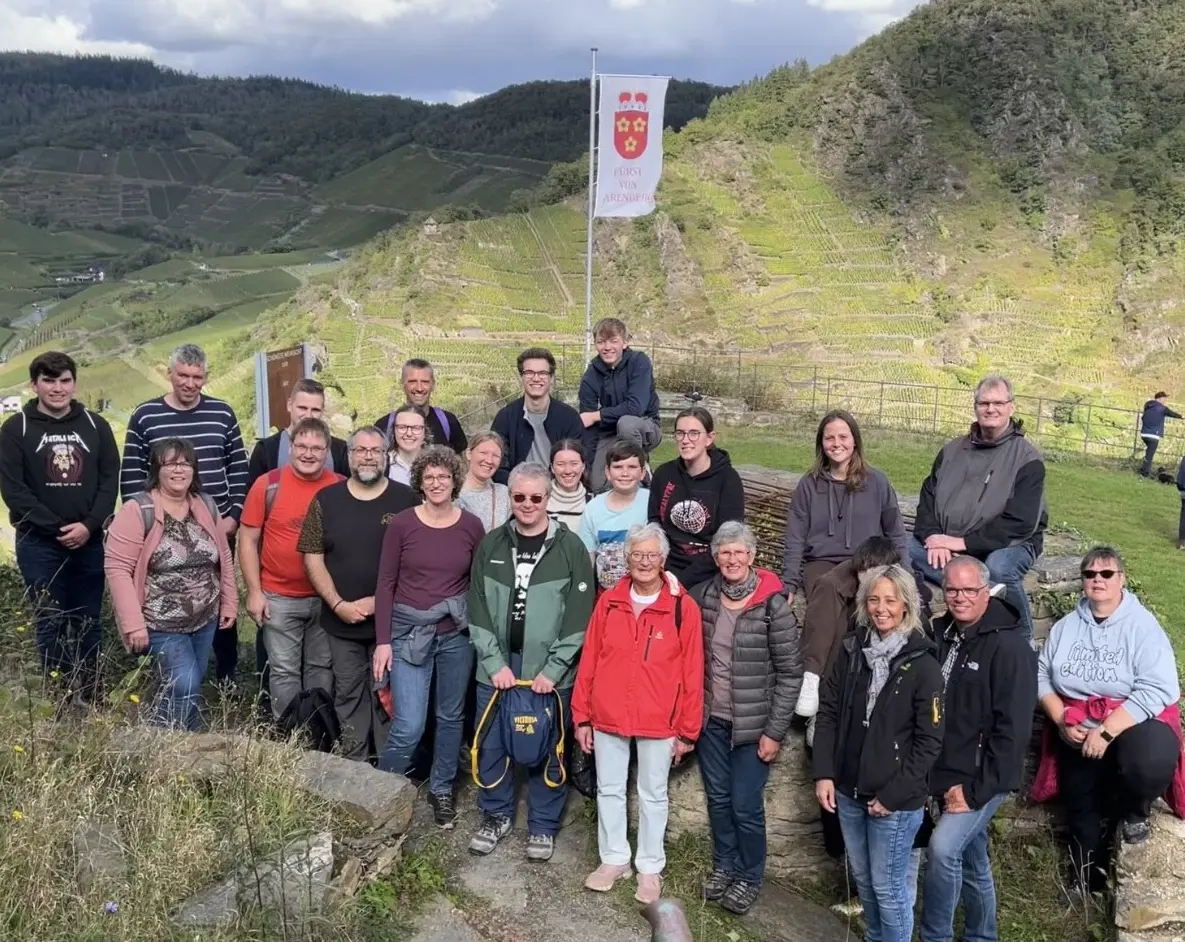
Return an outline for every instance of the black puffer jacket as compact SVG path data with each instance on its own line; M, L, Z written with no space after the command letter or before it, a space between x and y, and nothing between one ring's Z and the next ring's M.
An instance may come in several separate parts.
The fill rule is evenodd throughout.
M802 680L802 662L799 627L783 594L783 583L774 573L758 569L758 587L748 607L738 615L733 643L731 696L733 746L756 743L763 734L780 743L789 729ZM694 587L689 593L701 608L704 635L705 669L705 724L708 718L712 701L711 646L721 605L720 593L721 577L717 576Z
M866 704L871 674L863 651L869 630L862 628L847 634L821 688L812 756L813 778L833 780L837 791L859 800L878 799L890 812L921 809L929 795L928 778L943 745L942 676L932 643L921 634L912 634L890 666L889 676L865 725Z

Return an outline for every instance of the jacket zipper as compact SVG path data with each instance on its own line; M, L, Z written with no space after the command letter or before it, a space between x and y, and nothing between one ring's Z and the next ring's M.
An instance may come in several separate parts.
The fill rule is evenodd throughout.
M979 736L977 744L975 760L975 768L979 769L982 765L983 735L982 732Z
M979 503L982 503L994 472L994 470L989 470L985 478L979 499Z
M653 637L653 625L651 625L648 630L648 634L644 650L643 661L647 661Z

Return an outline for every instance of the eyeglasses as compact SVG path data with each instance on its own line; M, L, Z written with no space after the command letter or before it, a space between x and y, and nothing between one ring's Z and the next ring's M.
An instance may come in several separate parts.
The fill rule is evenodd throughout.
M379 447L366 447L356 446L350 449L350 452L362 456L381 456L386 449Z
M402 424L395 424L396 434L407 436L413 436L417 434L422 434L425 430L425 426L421 425Z
M1002 408L1013 402L1013 400L1010 399L1006 400L985 400L977 401L975 404L977 408L985 409L990 408Z
M1113 569L1094 570L1090 569L1083 569L1081 572L1081 578L1085 581L1089 581L1098 578L1105 580L1109 580L1113 578L1121 571Z
M739 549L735 550L721 550L716 554L719 559L742 559L747 558L750 554L749 549Z
M986 588L986 584L981 586L968 588L944 587L943 592L946 597L953 598L973 599Z
M314 455L324 455L328 449L324 446L316 445L294 444L292 447L293 452Z
M677 441L697 441L704 434L702 430L698 429L694 429L686 430L678 429L674 432L674 436Z
M511 496L514 503L520 505L529 501L533 505L539 505L543 503L545 499L544 495L534 494L529 494L516 493Z
M644 552L634 551L629 554L629 559L634 562L647 562L651 563L660 561L662 557L660 552Z
M445 473L444 474L428 475L426 474L422 476L422 483L426 485L431 484L451 484L453 479L451 474Z
M523 370L520 375L527 380L550 378L553 374L551 370L545 371Z
M172 461L162 465L163 469L171 471L189 470L193 470L193 465L185 461Z

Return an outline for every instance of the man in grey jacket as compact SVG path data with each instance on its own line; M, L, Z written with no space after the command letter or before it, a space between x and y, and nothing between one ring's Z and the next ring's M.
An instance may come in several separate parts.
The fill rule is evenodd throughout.
M1022 580L1042 549L1048 514L1044 495L1045 469L1040 452L1025 439L1021 421L1013 419L1015 404L1011 382L1001 375L991 375L980 381L975 393L975 420L969 434L948 443L937 455L931 472L922 487L910 551L912 564L930 581L941 584L943 569L955 554L968 554L986 563L994 582L1004 583L1006 600L1019 612L1023 632L1031 641L1033 633L1031 610Z

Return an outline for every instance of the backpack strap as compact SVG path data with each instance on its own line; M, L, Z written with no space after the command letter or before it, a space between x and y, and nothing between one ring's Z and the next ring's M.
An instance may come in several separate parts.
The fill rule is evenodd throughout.
M451 441L451 426L446 412L442 408L433 406L433 410L441 426L445 441L441 444L449 445Z
M267 477L267 481L264 498L264 524L269 516L277 498L281 479L281 469L276 468L269 471Z
M140 510L143 532L145 536L150 532L155 521L155 506L151 496L148 492L140 492L132 495L132 501L137 504Z
M682 601L685 592L682 591L674 597L675 602L674 617L674 623L677 636L681 634L683 606Z
M219 520L221 515L216 502L209 494L203 491L197 495L210 514L212 519L216 522Z

